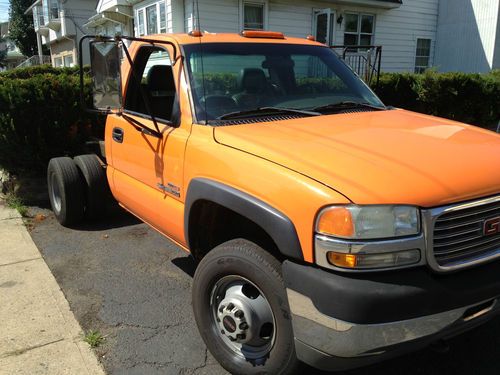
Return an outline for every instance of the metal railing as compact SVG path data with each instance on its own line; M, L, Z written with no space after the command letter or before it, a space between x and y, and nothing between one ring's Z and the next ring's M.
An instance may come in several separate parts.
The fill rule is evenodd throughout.
M375 85L378 85L380 76L381 66L382 46L367 46L355 45L353 46L339 45L329 47L337 52L342 59L368 84L372 85L375 80Z
M44 56L35 55L23 61L23 62L16 66L16 68L19 68L33 66L47 64L51 64L51 58L50 56L42 55Z

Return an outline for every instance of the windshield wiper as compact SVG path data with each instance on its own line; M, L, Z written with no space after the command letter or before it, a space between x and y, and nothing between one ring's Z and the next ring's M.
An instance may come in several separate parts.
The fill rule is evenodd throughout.
M329 104L312 108L311 110L316 112L329 111L338 111L346 109L361 108L368 108L376 110L386 110L386 107L381 107L373 105L369 103L364 102L342 101L343 102L333 103Z
M317 116L321 115L321 113L314 111L295 109L291 108L273 107L260 107L255 109L242 111L238 111L225 114L218 117L217 116L217 120L222 120L235 119L269 114L283 113L300 114L310 116Z

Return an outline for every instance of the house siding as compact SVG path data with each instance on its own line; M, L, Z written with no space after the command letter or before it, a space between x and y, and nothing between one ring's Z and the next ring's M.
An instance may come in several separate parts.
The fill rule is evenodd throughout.
M340 4L333 1L322 1L306 0L299 3L285 0L268 0L267 29L284 32L287 36L300 37L305 37L313 32L313 13L315 9L332 9L335 13L335 20L340 13L351 12L371 14L375 15L375 21L374 44L383 46L382 63L382 70L389 71L413 71L415 66L416 39L421 38L431 39L431 57L430 62L432 66L436 36L438 11L438 0L420 0L406 1L399 8L387 9ZM211 32L239 32L241 28L240 0L203 0L199 5L202 29ZM193 3L189 1L185 3L186 23L186 30L190 31L193 27ZM343 45L344 21L341 26L335 22L333 44Z
M498 56L500 48L499 29L500 0L441 0L439 10L439 18L437 35L438 45L436 51L436 65L441 71L485 72L499 66Z

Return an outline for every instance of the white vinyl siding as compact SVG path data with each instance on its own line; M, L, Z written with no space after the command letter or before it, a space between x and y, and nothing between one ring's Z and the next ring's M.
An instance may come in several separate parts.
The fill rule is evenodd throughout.
M432 39L429 64L433 65L434 48L436 37L438 10L438 0L406 0L399 8L389 9L351 5L346 1L341 4L331 1L304 0L299 2L290 0L268 0L267 5L267 30L280 31L288 36L304 38L310 34L314 34L313 25L314 11L321 9L330 9L334 15L333 24L333 39L330 44L344 45L345 14L349 13L370 15L374 15L374 29L371 38L371 44L383 46L382 59L382 71L404 71L413 72L415 67L415 55L417 38ZM199 2L202 30L213 32L227 32L236 33L241 31L242 25L242 16L241 4L243 0L204 0ZM185 21L186 31L192 30L195 17L191 1L185 1ZM344 18L342 24L337 24L337 19L341 14ZM257 0L248 0L249 2L260 2Z
M487 72L500 66L500 0L440 0L435 64L440 71Z

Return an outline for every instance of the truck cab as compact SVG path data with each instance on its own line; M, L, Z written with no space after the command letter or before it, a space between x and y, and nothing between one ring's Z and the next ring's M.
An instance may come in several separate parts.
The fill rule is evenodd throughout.
M199 262L193 282L192 305L200 334L214 357L231 373L296 373L301 361L324 370L341 370L366 365L432 344L477 326L499 314L500 282L500 135L468 125L386 106L329 47L309 39L291 38L276 32L245 31L240 34L212 34L195 31L190 34L164 34L142 38L120 37L90 37L92 83L95 109L107 113L103 153L52 159L48 171L49 194L55 215L63 225L71 225L83 219L101 217L109 191L119 204L191 254Z

